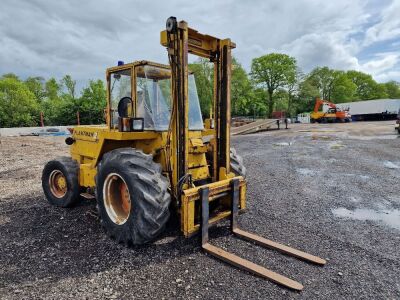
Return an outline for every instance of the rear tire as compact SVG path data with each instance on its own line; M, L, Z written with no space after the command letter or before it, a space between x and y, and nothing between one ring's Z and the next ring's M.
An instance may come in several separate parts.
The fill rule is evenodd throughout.
M234 148L230 148L230 166L233 172L238 176L242 176L245 178L246 178L247 172L247 170L245 166L244 167L243 159L240 155L239 156Z
M168 179L162 175L162 170L161 166L153 161L153 157L133 148L121 148L106 153L98 167L98 172L96 176L96 191L99 213L102 225L105 229L108 235L119 243L132 244L143 244L152 241L163 231L170 215L169 208L171 198L168 191L169 183Z
M78 179L79 169L79 165L76 161L69 157L60 157L47 163L44 168L42 174L42 187L45 195L50 204L61 207L70 207L76 204L79 200L80 188Z

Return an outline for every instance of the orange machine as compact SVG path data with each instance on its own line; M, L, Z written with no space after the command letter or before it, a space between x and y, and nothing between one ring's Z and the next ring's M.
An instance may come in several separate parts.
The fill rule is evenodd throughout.
M310 118L311 123L315 123L316 122L320 123L335 122L350 122L351 120L351 116L347 110L343 110L337 107L335 104L325 100L319 99L321 98L316 98L315 106L314 107L314 111L311 113ZM324 104L328 106L329 107L327 111L319 111L319 110Z

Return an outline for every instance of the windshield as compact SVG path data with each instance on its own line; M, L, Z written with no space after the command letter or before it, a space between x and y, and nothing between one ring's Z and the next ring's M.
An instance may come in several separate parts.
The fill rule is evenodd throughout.
M145 130L149 130L164 131L168 130L171 112L171 74L170 70L162 68L146 65L137 68L136 92L137 106L137 117L141 117L144 118L144 126ZM194 76L191 74L189 77L188 87L189 91L189 130L202 130L204 129Z
M131 97L131 69L125 69L127 70L122 70L112 73L110 80L111 84L110 89L110 94L111 116L111 126L112 128L118 125L118 105L120 100L125 97Z

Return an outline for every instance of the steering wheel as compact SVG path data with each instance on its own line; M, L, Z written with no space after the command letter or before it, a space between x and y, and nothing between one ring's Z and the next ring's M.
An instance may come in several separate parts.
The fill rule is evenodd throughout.
M132 97L125 97L121 98L118 104L118 113L119 117L123 118L125 117L129 117L129 104L132 109L133 109L133 102L131 98Z

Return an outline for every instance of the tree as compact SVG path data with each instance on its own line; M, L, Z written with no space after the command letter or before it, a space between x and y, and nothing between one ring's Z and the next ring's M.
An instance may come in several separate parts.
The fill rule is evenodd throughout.
M59 125L59 117L62 117L61 108L62 104L62 100L60 96L60 86L55 78L50 78L44 83L45 96L41 104L41 109L44 114L44 123L47 125Z
M308 77L309 79L315 87L317 87L320 93L319 95L322 99L330 101L334 84L335 81L340 74L336 71L329 68L325 66L326 67L318 67L311 71Z
M295 73L291 75L288 79L287 86L287 93L288 97L287 102L287 112L289 117L292 116L293 108L293 102L299 99L300 87L301 84L304 79L304 75L301 71L300 68L297 68Z
M19 77L13 73L7 73L3 75L2 78L7 78L16 79L14 80L19 81Z
M334 71L336 72L334 81L333 82L333 86L331 92L331 98L330 100L335 103L342 103L351 101L354 99L356 92L357 86L347 77L345 72L341 71Z
M60 86L57 82L55 78L50 78L45 84L45 88L46 96L48 100L54 100L59 98Z
M99 124L104 123L104 110L107 106L106 99L106 90L104 84L102 80L95 81L91 80L89 82L89 86L83 89L79 104L81 116L81 122L84 124Z
M69 75L65 75L62 79L61 81L61 85L66 88L66 94L70 96L73 99L75 99L75 95L76 81L72 79L73 78Z
M46 93L44 85L44 78L42 77L28 77L25 81L25 83L28 88L35 96L38 102L41 103L44 99L46 95Z
M299 83L299 87L298 98L296 105L296 110L299 112L308 112L312 110L315 103L315 97L319 97L320 93L319 89L318 89L308 77L307 76L304 80Z
M285 86L288 84L288 80L295 74L296 70L296 59L285 54L272 53L267 55L256 58L252 60L251 71L251 75L255 83L259 86L264 88L267 92L268 96L267 103L268 111L268 115L271 116L275 104L274 99L274 93L276 90Z
M267 96L265 89L261 88L254 88L252 101L248 103L247 108L249 110L249 114L254 116L256 117L261 116L265 116L267 113L267 109L265 100Z
M0 127L10 127L31 126L35 126L38 124L39 114L39 106L36 101L35 96L26 86L23 82L19 81L17 77L9 76L3 77L0 80Z
M368 100L373 99L386 98L387 96L385 89L381 86L373 79L371 75L359 71L351 70L346 72L346 76L356 85L356 91L355 96L356 100Z
M253 87L250 81L246 72L234 57L232 60L231 89L231 99L232 115L246 115L251 112L251 106L249 105L254 98Z
M193 72L195 77L196 86L199 98L201 110L203 117L209 116L210 112L210 109L213 97L213 66L207 59L199 58L195 63L189 64L189 70Z
M382 84L385 90L388 97L388 98L393 99L400 99L400 83L399 83L395 81L389 81L389 82Z

